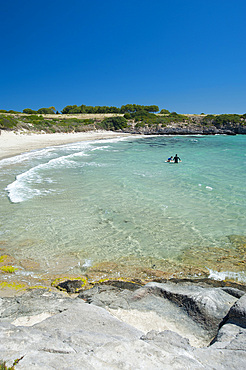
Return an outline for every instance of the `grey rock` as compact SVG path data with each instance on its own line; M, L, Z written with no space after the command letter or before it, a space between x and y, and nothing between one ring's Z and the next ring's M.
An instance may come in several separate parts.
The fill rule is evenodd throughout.
M197 342L210 343L217 333L219 328L223 323L231 307L237 300L235 296L228 293L220 288L206 288L194 284L160 283L151 282L133 292L126 289L120 289L110 286L99 286L83 292L78 296L88 302L99 306L117 310L119 308L126 310L138 310L142 312L155 312L159 317L169 322L171 328L191 340L194 345ZM236 288L233 293L237 292Z
M181 334L192 340L193 343L198 342L209 343L214 336L214 330L212 334L198 323L188 316L186 312L174 303L169 300L154 294L150 294L148 289L141 288L133 292L125 289L121 290L114 287L102 285L104 286L92 288L78 295L88 303L109 309L117 316L117 310L120 309L131 312L137 311L141 313L154 313L157 315L153 318L158 321L156 325L163 328L171 328ZM147 331L153 329L152 317L149 314L149 319L147 319L144 326ZM131 322L131 325L136 325L138 328L138 319L135 324Z
M231 295L237 298L241 298L245 293L245 292L239 289L231 287L222 287L221 289Z
M195 321L202 325L206 330L212 328L217 332L218 328L234 303L235 303L237 299L219 288L204 288L199 286L191 285L183 286L179 284L165 283L158 283L152 282L147 284L146 284L142 291L143 292L154 294L169 300L186 311L189 316ZM137 291L135 294L136 300L141 291Z
M119 308L128 309L129 307L129 302L133 293L127 289L117 289L116 287L107 285L102 285L100 286L96 286L88 290L82 292L77 296L90 304L92 303L95 305L102 307L109 307L115 309Z
M221 327L221 328L212 343L213 348L225 348L229 349L229 348L237 350L245 350L246 336L246 329L242 328L239 326L232 324L226 324Z
M16 358L21 358L15 369L62 369L166 369L244 369L246 361L246 328L228 321L222 325L228 317L239 319L245 315L244 296L238 299L219 288L205 288L191 284L165 284L151 283L140 289L132 290L109 286L98 286L80 294L80 298L66 297L43 290L28 293L18 298L2 298L0 302L0 310L2 318L0 322L0 349L1 357L10 366ZM177 330L155 330L143 331L116 318L102 306L113 311L122 310L129 313L136 312L139 317L144 313L153 313L163 321L167 320L176 325ZM188 331L197 336L202 335L210 337L216 331L216 336L210 345L204 345L200 348L193 347L188 340ZM30 319L44 313L51 313L50 317L41 320L30 326L20 326L27 314ZM209 328L209 323L217 329ZM218 330L218 323L223 326Z
M144 335L139 339L141 339L148 342L152 341L153 342L158 346L167 348L168 346L168 350L173 351L174 348L177 349L177 348L186 350L190 350L191 347L189 341L173 331L167 330L160 332L152 330L145 335Z
M246 328L246 294L244 294L241 298L237 300L237 301L231 308L228 314L227 321L228 323L232 323L240 326L244 328Z
M0 299L0 315L1 321L8 321L10 322L18 318L23 316L36 315L46 312L53 314L60 312L67 309L72 304L69 298L57 293L51 292L47 289L37 289L26 293L21 296L16 297L4 298Z

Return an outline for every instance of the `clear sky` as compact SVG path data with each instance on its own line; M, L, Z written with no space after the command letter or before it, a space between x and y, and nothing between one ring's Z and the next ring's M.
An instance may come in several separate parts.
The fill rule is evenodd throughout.
M0 58L1 73L0 84L0 109L21 111L25 108L36 109L53 106L60 111L67 105L94 105L120 106L126 104L156 105L180 113L246 113L246 0L240 0L85 0L0 0L1 21L0 26L1 37Z

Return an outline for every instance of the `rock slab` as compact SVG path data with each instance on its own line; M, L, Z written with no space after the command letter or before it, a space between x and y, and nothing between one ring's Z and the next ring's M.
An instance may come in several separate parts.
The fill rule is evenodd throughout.
M246 329L242 323L246 307L244 294L239 299L219 288L210 289L176 284L164 284L152 283L136 290L104 286L97 287L80 294L80 298L65 297L45 290L37 290L16 298L1 298L0 303L0 351L2 359L10 366L17 358L21 358L15 369L76 369L214 369L244 369L246 361ZM120 309L129 312L134 309L140 315L155 312L163 321L166 316L172 320L172 309L177 322L177 327L182 326L187 329L198 327L210 335L214 330L209 329L209 323L216 326L217 333L211 344L199 348L192 346L186 337L172 330L151 330L145 332L118 319L107 310L116 311ZM182 323L187 319L188 324ZM29 326L22 324L29 322Z

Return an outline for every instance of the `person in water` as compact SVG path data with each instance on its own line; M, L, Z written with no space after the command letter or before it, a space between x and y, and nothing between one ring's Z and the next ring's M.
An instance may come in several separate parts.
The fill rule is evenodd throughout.
M169 157L171 158L168 158L167 162L173 161L173 156Z
M177 162L181 161L180 157L176 156L178 155L176 154L173 159L174 159L174 163L179 163Z

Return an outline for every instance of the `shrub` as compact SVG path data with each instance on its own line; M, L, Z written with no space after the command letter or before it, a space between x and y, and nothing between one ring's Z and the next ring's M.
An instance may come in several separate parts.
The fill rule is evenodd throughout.
M94 120L92 119L84 119L82 122L85 124L83 125L87 125L94 124Z
M37 113L42 114L55 114L55 108L53 107L49 107L51 108L42 108L38 109Z
M166 109L163 109L159 112L162 114L170 114L170 111Z
M135 128L138 128L145 127L146 123L141 121L137 122L137 124L135 126Z
M127 127L127 122L126 118L117 116L118 117L110 117L103 120L99 125L105 129L108 130L119 130Z
M212 124L218 127L221 126L228 124L240 124L241 122L241 118L245 118L244 117L236 114L224 114L215 116L213 115L209 115L205 116L202 120L202 124L206 125L208 124Z
M23 113L30 114L35 114L38 112L29 108L27 108L23 110Z
M129 113L125 113L124 116L124 118L128 119L127 120L131 119L131 114Z
M1 116L0 119L0 129L11 129L15 128L17 124L17 120L13 117Z

